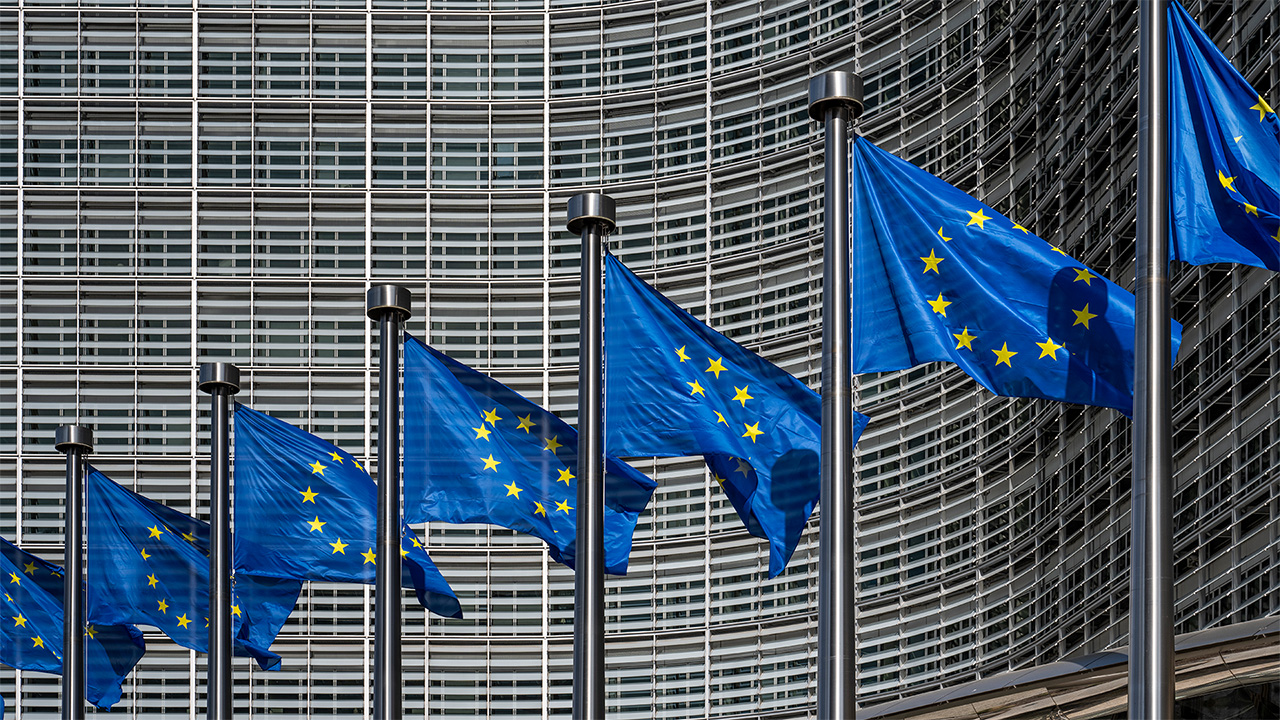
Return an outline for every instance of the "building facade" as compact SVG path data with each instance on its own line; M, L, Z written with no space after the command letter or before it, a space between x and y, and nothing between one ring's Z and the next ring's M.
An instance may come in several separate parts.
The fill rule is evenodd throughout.
M619 203L614 253L679 304L817 388L821 346L822 136L805 111L810 74L855 63L865 79L868 108L858 132L967 191L1131 289L1136 183L1137 4L1120 0L1039 4L1006 0L813 0L572 2L560 0L0 0L0 429L0 534L53 560L62 554L62 460L51 445L55 426L78 421L95 429L94 464L116 479L177 509L208 517L208 400L194 391L197 363L228 360L243 369L241 400L372 459L377 341L363 310L369 284L402 283L416 296L409 332L575 421L578 239L564 230L566 198L601 188ZM857 379L857 408L872 419L856 451L860 505L860 700L871 704L1126 642L1130 423L1115 412L992 397L951 366L931 365ZM813 521L787 572L769 581L767 548L742 530L732 508L696 460L638 461L660 484L638 531L629 575L606 582L610 718L813 717L815 700L817 532ZM1178 631L1254 619L1280 611L1280 282L1261 269L1176 267L1172 314L1186 326L1174 375ZM462 600L466 620L439 620L405 599L405 709L411 714L558 717L571 709L572 573L548 560L540 543L496 527L429 525L429 551ZM237 705L248 714L370 715L373 588L311 583L277 644L285 667L267 674L237 660ZM1280 9L1270 0L1193 0L1188 9L1273 105L1280 92ZM149 649L115 712L131 718L203 715L203 658L149 632ZM56 718L58 678L0 668L0 691L15 718Z

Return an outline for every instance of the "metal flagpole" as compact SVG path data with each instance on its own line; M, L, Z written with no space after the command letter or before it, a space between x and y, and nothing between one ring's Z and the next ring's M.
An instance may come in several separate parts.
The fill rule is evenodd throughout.
M367 316L379 323L379 384L377 470L378 501L376 547L375 618L374 720L398 720L402 717L401 604L401 500L399 403L400 399L399 355L401 323L411 317L411 293L406 287L392 285L381 285L370 288L367 294Z
M1169 259L1167 34L1168 0L1142 0L1140 7L1140 26L1138 202L1136 253L1135 384L1132 499L1131 504L1131 570L1129 695L1129 718L1147 720L1172 717L1174 690L1173 674L1172 492L1170 438L1170 383L1171 349L1168 270Z
M616 227L616 203L611 197L598 193L584 193L569 198L567 210L567 229L581 234L580 358L578 414L579 430L574 625L573 694L572 717L576 720L601 720L605 717L604 662L604 540L603 359L603 312L602 308L603 236Z
M853 423L850 334L850 242L849 173L850 145L849 122L863 110L863 85L860 75L837 69L811 78L809 89L809 115L825 124L825 173L823 303L822 402L819 579L818 718L854 719L856 710L855 543L852 427Z
M198 389L211 395L211 442L210 521L211 525L209 651L207 670L207 720L224 720L233 716L232 697L233 680L232 669L231 560L233 551L230 524L229 422L230 418L230 397L240 390L240 372L235 365L220 362L200 364Z
M84 558L83 553L85 532L84 523L85 492L84 488L85 456L93 449L93 434L89 428L81 425L64 425L57 429L55 435L55 449L66 454L66 485L64 571L63 675L62 680L61 718L75 720L84 718L85 668L84 643L84 595L83 590Z

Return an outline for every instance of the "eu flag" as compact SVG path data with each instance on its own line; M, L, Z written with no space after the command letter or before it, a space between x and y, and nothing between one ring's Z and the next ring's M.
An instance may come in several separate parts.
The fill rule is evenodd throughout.
M0 662L15 668L42 671L57 674L61 673L61 655L63 636L61 603L53 598L28 572L33 566L23 567L10 561L8 555L0 554L0 582L3 586L3 596L0 601Z
M373 584L375 580L377 495L375 483L352 455L317 437L287 423L237 403L235 419L235 450L236 572L293 579ZM401 549L404 587L413 587L421 605L444 617L461 617L460 603L407 524L402 524Z
M1232 66L1181 5L1171 1L1169 15L1170 208L1173 234L1172 257L1197 265L1227 261L1280 271L1280 120L1264 98Z
M535 536L547 542L552 558L572 567L575 553L576 514L577 432L563 421L493 379L461 364L406 334L404 407L405 441L404 455L406 517L413 522L436 520L453 523L490 523ZM635 526L656 485L651 479L611 456L605 466L605 567L610 574L625 574Z
M99 708L109 708L121 699L121 685L145 652L145 645L142 633L131 625L104 625L86 624L84 646L86 669L86 699ZM10 570L0 570L0 580L7 586L24 586L21 591L48 598L31 601L53 610L56 623L56 643L52 648L59 653L62 647L64 569L28 553L0 537L0 566L20 569L18 583ZM21 632L26 625L20 614L0 615L0 627ZM4 651L0 649L0 662L28 670L25 666L10 662ZM17 587L6 587L6 599L12 603ZM57 669L47 671L61 674L61 662L59 658ZM13 629L1 621L13 619ZM10 647L9 638L6 634L3 647ZM18 643L11 646L22 651L23 645ZM52 641L52 636L43 638L47 643ZM37 659L43 656L37 652Z
M104 624L135 623L153 625L179 645L207 653L209 605L209 525L120 486L92 467L86 479L87 511L87 578L86 617L93 622ZM301 582L272 582L259 586L253 577L236 578L231 605L235 654L254 657L263 669L278 667L279 657L267 649L288 616L301 589Z
M853 244L851 349L855 374L897 370L932 361L953 362L990 391L998 395L1041 398L1117 409L1132 415L1134 366L1134 296L996 211L936 177L858 137L854 145L852 183ZM1174 321L1171 331L1174 357L1181 338L1181 326Z
M702 456L751 534L769 540L771 578L785 569L820 494L819 467L821 404L819 396L793 376L703 324L640 279L610 254L605 261L605 423L607 452L619 456ZM857 441L867 423L867 417L854 412L853 441Z

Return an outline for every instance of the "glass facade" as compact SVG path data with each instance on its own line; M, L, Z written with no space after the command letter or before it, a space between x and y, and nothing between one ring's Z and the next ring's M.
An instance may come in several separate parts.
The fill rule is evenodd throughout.
M619 203L614 252L683 307L817 388L821 348L822 140L806 109L810 73L856 62L867 83L862 135L970 192L1123 285L1132 287L1136 178L1137 4L1120 0L1054 4L993 0L636 0L592 3L558 0L0 0L0 533L53 560L62 554L62 459L51 448L56 425L80 421L96 431L95 465L124 484L180 510L208 517L207 398L193 393L198 362L232 361L244 372L241 400L371 457L377 344L363 306L370 283L402 282L416 295L409 331L575 422L579 240L564 230L564 201L578 191L604 189ZM858 409L873 418L856 451L860 500L860 700L870 704L1127 641L1129 422L1114 412L992 397L949 365L857 378ZM697 460L637 461L660 485L638 528L630 575L606 582L610 718L812 717L815 700L817 530L812 522L787 572L769 581L767 547L749 536ZM1280 280L1265 270L1175 267L1173 313L1187 328L1174 374L1178 632L1261 617L1280 608ZM431 524L428 549L462 600L466 621L439 620L405 598L405 708L410 715L567 716L571 707L572 575L532 540L498 528ZM268 674L237 660L237 706L320 718L371 714L372 588L311 583L277 644L285 668ZM1280 9L1266 0L1194 0L1188 8L1266 98L1280 93ZM203 659L149 632L149 649L116 709L126 717L203 716ZM17 718L57 717L58 678L0 668L0 692Z

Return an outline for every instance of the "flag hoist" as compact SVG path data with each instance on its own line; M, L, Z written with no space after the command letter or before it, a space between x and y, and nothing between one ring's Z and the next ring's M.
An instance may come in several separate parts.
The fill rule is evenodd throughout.
M825 125L824 194L822 399L820 479L819 590L818 717L854 719L856 686L855 577L856 567L853 470L854 420L850 356L850 206L849 202L850 122L864 110L862 77L852 72L835 69L812 78L809 87L809 116Z
M90 428L79 425L63 425L56 430L55 445L57 450L66 454L66 485L63 605L63 652L61 712L62 718L72 720L84 718L85 667L84 638L81 629L84 625L84 591L82 583L84 572L84 514L85 492L84 486L85 456L92 451L94 437Z
M379 324L379 389L377 463L377 516L375 590L375 619L374 720L398 720L402 715L401 608L401 480L400 476L399 357L401 323L411 316L411 294L407 288L393 285L379 285L368 289L366 310L368 317Z
M604 660L604 512L605 508L604 453L602 424L604 403L603 366L603 237L616 227L616 204L612 197L598 193L586 193L570 197L567 208L567 229L581 234L580 354L578 417L578 469L574 623L573 698L572 717L576 720L591 720L605 717Z
M228 363L206 363L200 365L198 388L211 396L210 554L209 559L210 578L207 683L207 719L220 720L232 717L232 599L231 578L232 540L230 528L230 484L229 469L230 397L240 391L240 372L236 366Z

